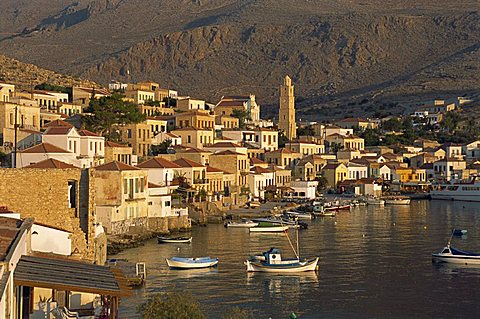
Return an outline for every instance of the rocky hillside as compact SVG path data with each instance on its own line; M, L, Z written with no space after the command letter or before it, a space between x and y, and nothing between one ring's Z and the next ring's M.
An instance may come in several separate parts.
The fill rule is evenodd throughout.
M28 89L32 86L46 82L48 83L65 86L80 85L85 85L89 86L96 85L93 81L83 80L75 77L64 75L48 70L40 68L34 65L25 63L0 55L0 82L5 82L14 84L21 88Z
M414 1L378 0L351 1L347 0L243 0L180 0L176 1L140 0L35 0L23 2L4 0L0 5L0 28L6 31L0 35L0 50L10 56L45 67L105 83L112 79L131 81L150 79L190 94L216 101L221 95L255 93L262 105L276 103L278 85L285 74L290 74L294 80L302 114L308 118L318 117L320 108L331 114L329 108L351 104L351 100L368 102L352 105L350 113L373 112L393 99L399 102L405 94L432 97L475 93L480 86L479 58L480 28L479 4L477 0L439 1L422 0ZM267 108L267 112L272 114L276 107Z

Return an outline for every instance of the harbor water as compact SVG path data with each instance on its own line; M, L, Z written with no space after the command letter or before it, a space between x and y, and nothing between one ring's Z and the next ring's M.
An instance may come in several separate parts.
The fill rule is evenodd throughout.
M302 318L480 318L480 308L478 288L480 284L480 267L440 264L432 263L431 253L440 251L445 245L453 228L468 229L467 238L454 238L452 245L461 249L480 252L480 203L436 201L412 201L411 206L359 207L338 214L335 218L329 217L312 220L308 229L299 231L301 257L320 256L319 272L289 275L262 274L247 274L243 262L248 256L265 251L274 246L280 248L286 257L293 257L293 252L284 234L250 234L247 229L228 229L219 224L194 228L191 233L194 241L190 244L158 244L153 240L140 247L125 251L112 257L127 259L132 262L147 262L147 282L145 286L134 290L134 296L122 300L119 318L138 318L137 307L150 296L158 292L188 292L199 300L210 318L220 318L225 311L234 306L251 309L256 318L288 318L292 311ZM218 268L198 270L169 270L164 259L172 256L198 257L203 256L219 257L220 261ZM290 237L295 241L295 232L290 230Z

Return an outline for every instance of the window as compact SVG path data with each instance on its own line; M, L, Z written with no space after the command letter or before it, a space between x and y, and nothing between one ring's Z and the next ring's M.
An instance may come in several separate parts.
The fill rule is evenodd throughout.
M137 178L135 178L135 188L134 192L137 193L139 192L139 179Z
M189 134L187 137L187 143L191 143L191 137Z
M93 142L90 142L90 151L93 151Z
M124 192L122 193L127 194L128 194L128 179L124 179L123 188L124 188Z
M127 136L128 138L132 138L132 131L133 130L129 129L127 131Z
M77 208L76 193L77 195L77 182L75 181L68 181L68 198L69 208Z
M144 192L144 178L142 178L144 177L140 178L140 192Z
M170 207L171 206L171 202L169 201L165 201L165 207Z

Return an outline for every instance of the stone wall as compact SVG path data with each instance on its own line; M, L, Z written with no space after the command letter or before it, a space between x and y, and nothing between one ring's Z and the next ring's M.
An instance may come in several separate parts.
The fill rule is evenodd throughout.
M109 233L113 235L130 234L141 234L146 232L167 233L171 231L175 231L185 229L187 229L191 227L188 216L173 216L171 217L155 217L145 218L145 217L115 222L112 222L112 226Z
M23 169L0 169L0 206L6 206L12 211L19 213L22 218L33 218L37 222L67 230L72 232L72 253L93 263L95 256L95 234L93 226L95 216L93 178L90 172L79 169ZM76 208L69 208L69 182L75 182L77 186L76 199L75 197Z

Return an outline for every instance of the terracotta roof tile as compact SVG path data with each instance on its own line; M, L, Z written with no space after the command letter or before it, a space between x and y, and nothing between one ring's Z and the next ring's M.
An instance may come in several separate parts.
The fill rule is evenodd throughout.
M39 168L43 169L48 168L65 169L70 168L78 168L75 166L67 163L54 159L47 159L30 165L25 167L26 168Z
M174 161L172 162L182 167L205 167L205 166L201 164L190 160L185 158L181 158Z
M181 166L173 162L163 158L159 157L155 157L155 158L150 159L137 165L137 167L142 168L180 168Z
M49 127L44 133L44 135L65 135L69 133L73 128L74 127Z
M65 121L58 119L55 120L48 123L43 126L44 128L55 127L73 127L73 125Z
M110 141L105 141L105 147L124 147L126 148L131 147L125 144L121 144Z
M80 130L77 132L82 136L87 136L100 137L99 135L88 130L84 129Z
M24 150L23 150L18 153L72 153L68 151L58 147L49 143L42 143L37 145L36 145Z
M129 165L116 161L114 161L95 167L96 170L101 171L115 171L134 170L139 170L139 168Z

